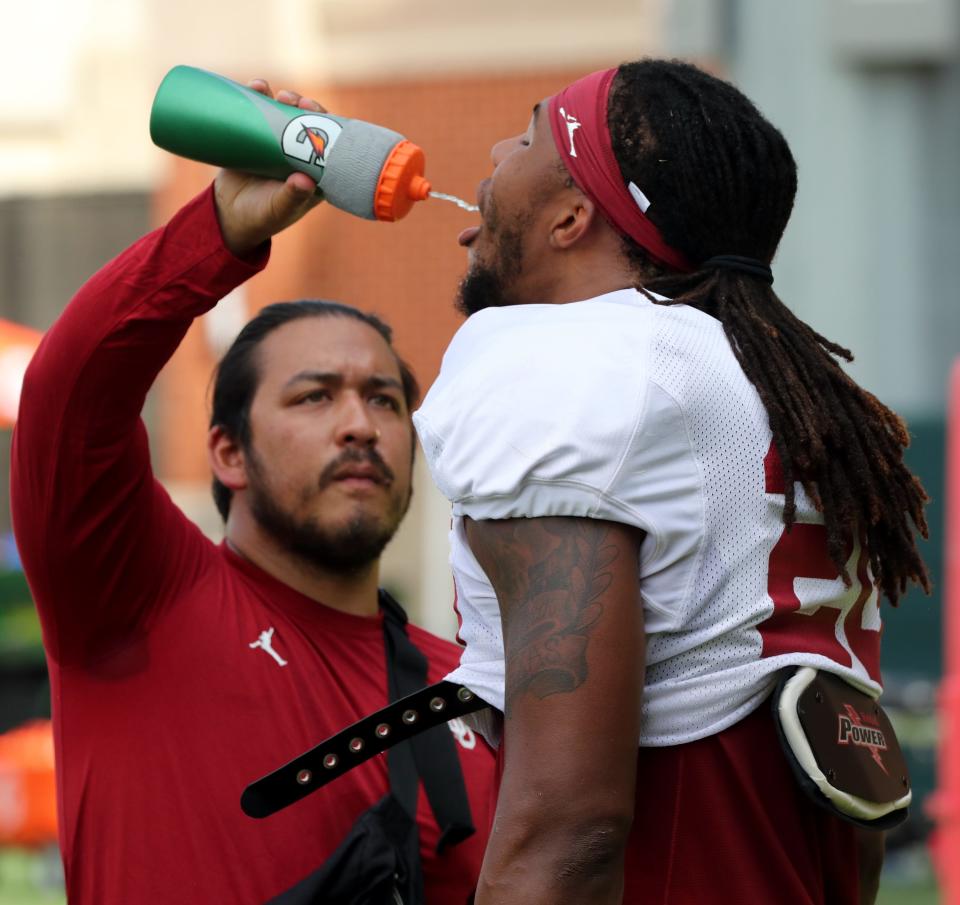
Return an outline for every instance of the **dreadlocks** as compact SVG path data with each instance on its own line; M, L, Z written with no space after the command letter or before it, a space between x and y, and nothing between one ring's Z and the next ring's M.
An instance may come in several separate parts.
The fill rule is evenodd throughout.
M897 415L849 378L836 359L851 361L853 355L797 318L762 280L730 270L701 267L686 275L668 271L626 238L625 251L645 289L671 297L669 304L689 304L719 319L743 371L756 388L767 411L786 486L784 520L788 530L795 520L795 480L799 482L825 518L829 553L847 584L851 579L845 567L850 538L862 536L877 585L894 606L911 581L930 591L928 574L916 546L915 529L927 537L924 507L927 497L919 481L903 464L903 450L910 441L905 424ZM610 97L608 119L615 155L625 181L637 183L654 202L647 213L668 243L696 264L718 255L739 255L770 263L790 215L796 189L796 167L785 139L738 90L690 65L674 61L645 60L620 66Z

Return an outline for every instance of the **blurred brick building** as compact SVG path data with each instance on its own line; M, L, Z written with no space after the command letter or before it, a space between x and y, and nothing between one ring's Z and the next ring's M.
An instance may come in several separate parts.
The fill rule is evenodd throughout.
M316 96L335 112L388 125L425 148L428 175L437 189L472 199L477 181L489 173L491 143L524 128L532 105L578 74L646 55L676 55L715 65L737 82L784 131L801 165L797 206L776 262L777 289L803 319L858 353L852 374L912 421L920 464L936 502L941 463L945 377L960 335L960 307L949 303L960 280L960 177L955 163L960 129L960 5L957 0L815 0L801 4L780 0L492 0L476 5L434 0L276 0L267 6L246 0L50 0L42 5L17 4L4 15L0 52L11 77L0 90L0 317L45 329L89 273L208 183L213 171L163 155L148 141L151 98L167 69L184 62L245 81L257 75ZM397 224L366 223L322 207L276 241L271 267L198 323L152 393L145 412L159 474L189 515L215 536L220 529L209 497L203 450L205 397L214 360L245 319L266 302L309 295L339 299L378 311L395 326L399 347L428 387L457 321L450 304L465 257L454 238L473 216L442 202L428 200ZM450 584L445 561L447 508L420 471L413 511L387 554L385 577L422 622L448 632ZM936 626L936 609L897 630ZM936 572L937 543L929 552Z
M221 337L231 336L246 316L272 301L312 296L343 301L377 313L394 327L396 347L413 368L425 391L435 378L443 351L460 320L451 305L466 256L455 240L461 229L476 222L476 216L440 200L427 200L398 223L372 223L323 206L275 241L270 266L226 302L226 308L196 324L162 377L156 412L158 466L163 477L181 490L181 502L214 531L215 516L207 503L208 472L204 443L209 376L220 351ZM496 140L526 129L532 105L584 71L573 68L546 75L532 74L393 79L359 84L305 83L297 87L318 98L333 112L386 125L408 136L427 151L427 175L436 189L473 199L477 181L490 172L490 147ZM451 587L445 562L447 511L434 492L427 472L417 469L416 502L400 537L391 544L385 563L385 581L394 585L420 619L448 632ZM213 169L183 161L173 161L155 197L155 220L161 222L210 181Z
M210 182L212 170L161 154L149 141L148 118L153 95L167 69L186 62L244 81L258 75L315 96L334 112L391 126L423 147L434 188L472 199L477 182L490 172L489 149L496 140L524 129L533 104L583 72L646 55L680 56L715 66L737 83L784 132L801 167L797 205L775 263L777 291L804 321L857 353L853 376L908 419L914 441L907 458L930 492L931 541L924 547L936 587L932 601L911 600L885 613L884 664L888 701L912 714L900 738L910 752L918 802L933 787L933 691L941 673L939 641L943 561L944 403L947 370L960 351L960 254L960 0L487 0L482 5L423 0L48 0L4 9L0 48L6 77L0 89L0 317L45 330L87 276ZM395 326L398 347L428 388L457 320L450 303L466 259L455 238L475 217L441 202L428 200L397 224L366 223L322 207L275 241L272 265L195 326L151 393L145 411L158 475L190 517L214 537L221 531L209 494L204 449L209 381L214 362L248 316L270 301L308 296L340 299L380 313ZM412 512L387 552L383 580L406 602L415 620L447 635L453 632L445 537L450 513L420 464ZM27 669L0 652L0 729L41 711L47 698L39 659ZM0 444L0 579L16 560L5 502L7 441ZM916 834L923 835L923 808L917 808Z
M4 49L21 65L27 83L33 66L42 96L4 96L0 113L0 239L5 316L45 329L83 279L149 227L163 223L179 206L210 183L214 169L164 155L149 142L148 115L153 93L168 68L185 62L243 81L258 76L317 98L332 112L385 125L407 136L426 151L427 175L435 189L473 200L477 183L490 172L490 149L495 142L525 129L533 104L590 70L662 50L665 0L595 0L591 3L492 0L476 7L429 0L276 0L266 13L258 3L212 0L132 0L121 7L109 0L85 0L78 8L62 3L63 28L53 37L59 51L55 68L40 64L8 35ZM430 199L397 224L370 223L323 206L275 240L271 265L196 324L162 375L145 410L158 475L187 513L213 537L221 526L209 496L205 444L210 376L215 362L245 320L271 301L305 297L337 299L374 311L394 326L398 350L412 364L425 391L436 375L443 349L459 322L451 304L466 258L455 237L477 217L441 201ZM453 630L445 541L450 511L419 463L412 511L386 555L383 580L405 600L415 619L447 635ZM81 25L70 43L65 24Z

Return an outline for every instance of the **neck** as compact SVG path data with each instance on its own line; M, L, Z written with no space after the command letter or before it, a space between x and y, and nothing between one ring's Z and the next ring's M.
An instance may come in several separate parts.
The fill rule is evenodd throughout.
M284 549L250 517L235 517L232 506L226 529L226 542L234 552L294 590L324 605L349 614L361 616L375 616L379 609L379 559L355 572L344 574L329 571Z
M597 297L612 292L636 287L637 281L635 275L625 272L614 272L607 268L594 271L585 269L569 274L568 278L558 281L548 289L543 298L544 303L563 304Z
M637 277L623 253L621 241L611 228L594 230L593 234L582 243L547 256L538 276L533 276L531 286L522 294L526 297L541 303L562 304L591 298L622 289L634 288L638 285Z

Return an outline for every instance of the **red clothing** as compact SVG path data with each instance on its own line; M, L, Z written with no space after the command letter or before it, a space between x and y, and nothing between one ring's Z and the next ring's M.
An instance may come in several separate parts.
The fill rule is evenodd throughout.
M792 774L777 737L769 701L729 729L690 743L666 747L641 747L638 752L634 819L625 853L623 905L826 905L859 901L859 861L855 826L829 814L808 798ZM497 754L498 785L503 772L505 748L502 743Z
M623 905L830 905L859 902L860 870L856 828L812 803L793 776L778 739L769 700L737 724L711 736L687 744L665 747L641 747L638 752L634 819L625 852ZM497 755L497 786L505 764L505 747L501 743Z
M859 901L859 870L855 828L815 805L803 792L791 772L776 735L769 700L737 724L717 734L684 745L639 749L635 816L627 851L624 903L649 903L659 905L732 905L742 903L778 903L782 905L825 905Z
M213 545L173 504L151 473L146 434L139 415L147 391L195 317L266 264L237 261L222 244L210 191L104 268L85 285L46 336L27 373L14 440L12 506L19 549L41 618L50 672L57 761L60 834L69 900L74 905L262 903L309 875L330 855L360 813L385 795L389 786L385 757L376 758L288 809L261 821L246 817L238 807L241 791L250 782L388 701L382 619L349 616L301 595L222 546ZM427 902L461 904L473 888L485 845L493 758L481 741L461 734L458 746L477 834L437 857L438 831L422 789L418 811ZM440 680L458 661L457 647L410 626L410 639L430 658L430 681Z

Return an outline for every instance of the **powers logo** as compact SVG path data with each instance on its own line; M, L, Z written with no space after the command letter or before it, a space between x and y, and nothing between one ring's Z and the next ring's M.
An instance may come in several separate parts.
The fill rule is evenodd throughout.
M313 166L325 167L331 149L342 132L342 127L334 120L318 114L307 114L291 119L284 130L281 141L284 153L288 156Z
M838 744L845 745L851 744L869 749L872 758L884 772L888 772L882 761L880 752L887 749L887 743L883 732L878 726L875 719L872 715L858 712L856 708L849 704L843 704L847 714L838 714Z

